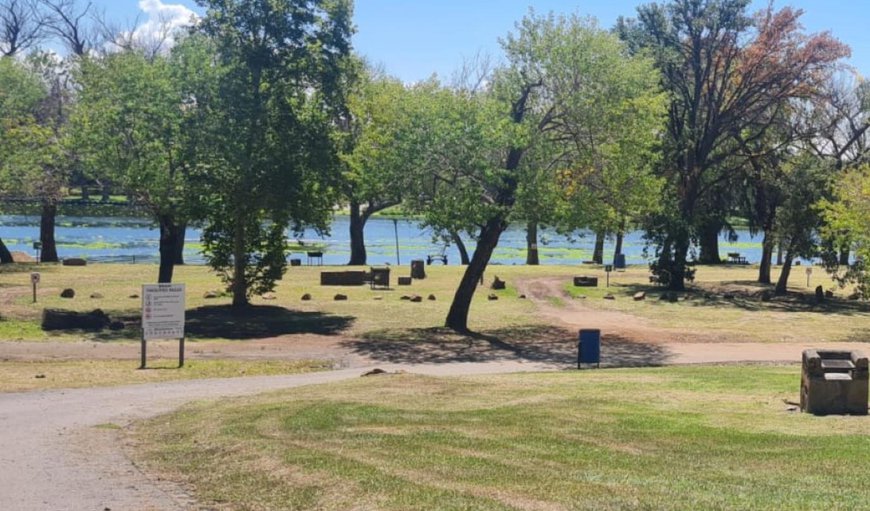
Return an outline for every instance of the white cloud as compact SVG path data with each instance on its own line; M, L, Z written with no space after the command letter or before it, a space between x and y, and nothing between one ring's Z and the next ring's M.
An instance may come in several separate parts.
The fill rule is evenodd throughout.
M136 27L132 33L132 39L130 33L124 34L124 38L128 38L137 44L152 49L168 50L175 44L175 36L179 30L192 25L197 18L196 14L184 5L164 3L160 0L139 0L139 7L146 17L145 21Z

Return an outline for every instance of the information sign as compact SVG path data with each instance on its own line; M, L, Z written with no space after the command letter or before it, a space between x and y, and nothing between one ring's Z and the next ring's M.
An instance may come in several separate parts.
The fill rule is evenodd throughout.
M185 284L155 284L155 285L142 285L142 327L144 340L159 339L183 339L185 322Z

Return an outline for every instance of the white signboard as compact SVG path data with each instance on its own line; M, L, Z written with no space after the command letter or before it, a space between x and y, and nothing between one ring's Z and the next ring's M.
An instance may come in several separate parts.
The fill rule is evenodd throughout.
M155 284L142 286L142 319L143 339L147 340L154 339L184 339L185 313L185 284Z

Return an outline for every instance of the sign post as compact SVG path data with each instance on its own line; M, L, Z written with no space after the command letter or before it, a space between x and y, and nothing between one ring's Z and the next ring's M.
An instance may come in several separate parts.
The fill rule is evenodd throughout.
M33 303L37 303L37 286L39 283L42 275L38 272L32 272L30 276L32 285L33 295Z
M613 270L613 265L605 265L606 279L606 287L609 287L609 280L610 274Z
M39 264L40 260L40 252L42 248L42 244L41 241L36 241L34 242L33 243L33 248L36 252L36 263Z
M146 357L147 341L154 339L179 339L179 368L184 366L185 284L163 284L149 285L142 285L142 312L141 369L146 368Z
M813 272L813 268L811 267L807 267L805 271L806 272L807 280L807 286L809 289L810 285L810 279Z

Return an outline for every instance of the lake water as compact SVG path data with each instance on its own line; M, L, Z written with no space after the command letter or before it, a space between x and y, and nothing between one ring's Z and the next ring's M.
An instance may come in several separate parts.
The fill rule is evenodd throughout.
M155 224L145 219L118 217L83 217L59 216L57 220L56 236L59 257L81 257L93 262L131 261L152 263L158 260L158 231ZM425 259L426 255L441 252L442 246L432 240L432 230L421 229L416 221L399 219L395 225L393 219L373 218L367 222L365 233L369 264L396 264L396 227L398 232L399 256L401 262L406 265L413 259ZM540 235L539 249L542 264L574 265L591 258L594 242L592 232L579 233L569 238L543 229ZM349 259L349 221L347 216L335 216L330 235L321 237L313 231L306 231L301 238L304 244L323 246L325 265L345 265ZM0 215L0 237L12 251L20 251L33 254L32 244L39 237L39 216ZM491 262L498 264L525 264L525 230L518 224L503 234ZM751 262L758 262L761 255L760 234L754 237L746 230L738 232L738 241L731 243L724 237L719 241L723 259L727 252L739 252ZM643 256L644 242L640 231L626 235L623 249L628 264L641 264L649 262ZM191 228L186 232L185 261L191 264L203 264L204 259L201 253L200 233L198 229ZM455 246L450 245L446 251L450 264L458 264L459 256ZM612 259L614 239L609 239L605 248L605 261ZM288 257L305 259L305 252L295 252ZM466 240L469 252L473 251L474 241Z

